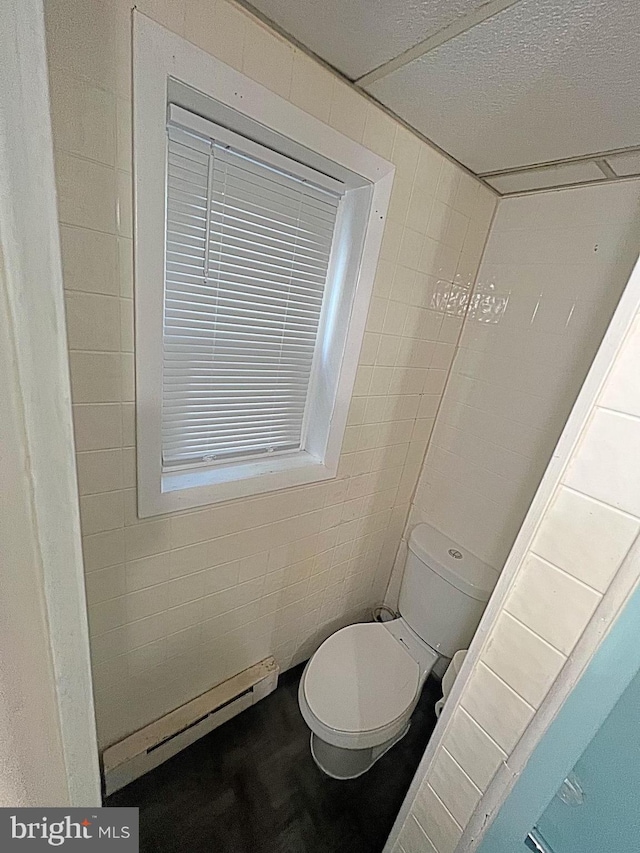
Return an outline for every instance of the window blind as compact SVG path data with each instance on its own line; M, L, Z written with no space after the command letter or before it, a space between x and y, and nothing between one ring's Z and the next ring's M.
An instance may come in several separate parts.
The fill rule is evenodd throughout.
M255 156L256 143L251 143L251 155L236 147L169 124L168 139L162 423L163 466L167 467L195 465L301 448L305 413L340 194L296 175L293 161L291 173Z

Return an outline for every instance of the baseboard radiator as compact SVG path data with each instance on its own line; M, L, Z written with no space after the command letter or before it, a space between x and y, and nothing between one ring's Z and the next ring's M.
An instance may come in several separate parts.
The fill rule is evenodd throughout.
M268 657L199 696L161 718L105 749L102 754L103 781L106 795L113 793L162 763L208 733L275 690L278 680L279 669L273 657Z

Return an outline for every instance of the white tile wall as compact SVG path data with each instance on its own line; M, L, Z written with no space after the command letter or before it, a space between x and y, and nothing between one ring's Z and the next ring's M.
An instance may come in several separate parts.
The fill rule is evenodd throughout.
M640 219L640 181L566 190L500 201L478 277L476 295L471 304L417 490L410 524L427 520L486 561L501 570L635 260L638 243L634 239ZM629 364L624 375L634 374L637 385L637 371ZM613 461L602 458L603 467Z
M558 493L538 531L532 547L536 554L601 592L607 588L620 563L640 529L640 525L637 519L563 486Z
M573 460L566 479L568 485L578 490L594 496L606 503L636 516L640 516L640 495L637 488L637 471L630 461L640 456L640 422L636 416L601 408L594 413L590 431L585 441L581 456Z
M433 787L425 782L420 788L416 797L414 812L417 823L423 830L439 853L453 853L461 835L462 829L435 791Z
M560 671L566 659L564 655L523 623L519 621L508 612L504 612L498 619L489 642L485 650L484 661L503 681L512 686L528 704L537 707Z
M437 853L437 850L414 817L410 815L402 829L399 839L397 850L401 853Z
M137 0L137 9L396 163L396 180L337 481L142 522L136 518L132 241L131 236L131 3L126 0L45 0L51 74L57 173L85 560L100 743L108 744L265 656L273 653L283 668L303 659L335 628L362 617L384 594L462 320L446 308L454 277L458 291L466 291L477 270L496 197L308 57L226 0Z
M551 564L538 558L535 554L530 554L524 562L505 604L507 611L541 636L562 653L568 654L575 644L586 622L597 606L600 596L596 590L577 580ZM571 601L571 608L567 608L567 601Z
M497 676L485 663L481 662L471 677L461 705L468 713L506 753L510 753L522 734L534 713L534 709L506 682Z
M640 389L633 366L640 364L640 314L619 352L553 496L543 514L528 551L520 563L507 598L482 647L479 661L472 671L429 768L421 783L399 836L399 842L416 837L411 818L426 832L437 853L450 853L456 825L460 834L467 824L475 796L469 782L480 792L485 792L501 762L507 762L517 742L537 712L620 567L640 528L640 479L632 475L640 465ZM449 816L450 834L438 835L431 828L442 825L444 808ZM437 797L424 798L423 790L433 791ZM640 579L626 579L631 586ZM483 814L480 798L477 814ZM470 781L462 783L461 772ZM585 216L583 208L575 216Z
M431 784L435 790L443 792L447 798L442 801L458 825L463 826L467 823L481 797L480 790L446 749L446 747L439 752L432 769Z
M491 779L502 762L506 757L506 753L470 715L460 706L456 711L447 732L445 747L451 755L465 770L469 777L480 790L485 790Z

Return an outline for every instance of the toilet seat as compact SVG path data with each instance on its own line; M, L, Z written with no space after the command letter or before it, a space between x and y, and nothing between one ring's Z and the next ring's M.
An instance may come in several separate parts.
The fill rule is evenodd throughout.
M320 647L308 663L300 683L300 703L303 716L313 732L328 743L350 749L359 749L380 744L394 736L405 727L418 698L423 679L417 662L394 636L381 623L362 623L346 627L329 637Z

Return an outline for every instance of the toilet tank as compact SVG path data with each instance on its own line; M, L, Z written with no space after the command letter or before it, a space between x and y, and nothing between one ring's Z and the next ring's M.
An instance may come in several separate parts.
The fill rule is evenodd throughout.
M399 612L410 627L432 648L449 659L459 649L468 648L498 577L496 570L459 546L439 531L427 524L418 524L409 537L407 559L399 596Z

